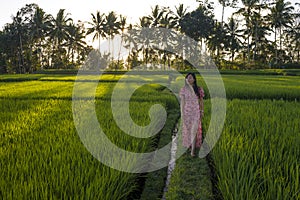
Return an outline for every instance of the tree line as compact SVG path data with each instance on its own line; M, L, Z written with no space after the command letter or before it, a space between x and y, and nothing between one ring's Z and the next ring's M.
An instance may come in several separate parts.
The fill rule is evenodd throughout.
M101 46L101 41L105 40L112 41L116 35L121 35L121 43L129 50L126 59L119 56L109 61L107 67L113 69L130 69L142 64L155 63L166 65L170 68L175 67L181 71L191 66L185 60L183 55L171 55L173 53L147 47L146 38L142 47L135 49L131 42L132 38L128 33L133 29L150 28L166 28L185 35L195 40L201 45L205 45L209 54L219 68L234 68L245 69L279 67L285 65L300 65L300 23L299 4L292 5L290 1L282 0L235 0L218 0L222 7L222 21L217 21L214 14L213 3L207 0L198 1L199 6L189 13L183 4L170 8L157 5L151 8L151 14L139 17L139 24L128 24L126 16L118 14L113 11L106 14L99 11L91 14L90 22L79 21L75 23L70 14L63 9L59 10L56 16L47 13L36 4L27 4L12 17L12 23L7 23L0 32L0 71L11 73L31 73L37 70L50 69L76 69L83 63L93 48L85 42L87 36L91 35L94 41L99 41L99 50ZM224 20L224 13L227 7L232 7L235 11L228 20Z

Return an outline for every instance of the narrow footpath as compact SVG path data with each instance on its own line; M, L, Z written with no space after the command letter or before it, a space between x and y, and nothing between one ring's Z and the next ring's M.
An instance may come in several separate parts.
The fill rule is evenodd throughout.
M175 160L178 143L177 124L172 138L171 157L168 168L168 172L167 179L165 183L164 192L162 199L165 200L210 200L215 199L213 192L213 186L211 177L211 170L209 167L208 160L205 158L193 157L192 158L188 152L181 156L179 159Z

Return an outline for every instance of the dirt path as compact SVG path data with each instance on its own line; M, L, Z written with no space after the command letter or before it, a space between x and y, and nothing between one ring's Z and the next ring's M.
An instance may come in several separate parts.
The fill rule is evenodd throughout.
M177 128L175 128L174 135L172 138L171 157L168 168L168 174L166 182L162 199L165 200L171 199L173 200L182 199L187 200L192 199L203 200L214 199L213 192L213 186L211 178L211 171L208 163L206 158L193 157L192 158L188 152L182 155L179 159L175 160L175 157L178 143L178 139Z

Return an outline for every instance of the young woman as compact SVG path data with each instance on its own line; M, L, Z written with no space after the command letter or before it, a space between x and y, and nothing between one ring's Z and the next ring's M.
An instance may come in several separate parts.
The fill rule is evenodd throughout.
M203 105L204 90L200 87L197 86L196 78L194 73L188 73L185 78L185 86L180 90L181 108L181 114L183 125L182 130L182 134L183 146L187 148L191 148L191 156L195 156L195 148L199 148L202 143L202 129L201 120L203 117L204 112L203 111L204 106Z

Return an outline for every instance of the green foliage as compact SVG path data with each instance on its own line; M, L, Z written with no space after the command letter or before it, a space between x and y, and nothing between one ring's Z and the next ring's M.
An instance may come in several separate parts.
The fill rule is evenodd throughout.
M0 196L4 199L53 199L70 198L125 199L141 192L137 181L141 175L120 172L103 165L90 154L82 144L75 130L72 113L72 91L75 79L75 75L43 74L33 75L0 75ZM299 199L299 145L299 109L299 78L295 76L269 75L274 73L281 74L285 72L298 73L298 70L287 71L283 70L254 71L245 73L224 71L222 75L228 100L225 126L222 134L212 153L219 181L217 186L225 199ZM123 74L110 74L102 75L96 93L97 116L110 140L122 148L136 152L146 152L163 146L170 141L171 131L178 116L179 105L175 96L158 84L148 84L135 91L131 98L130 107L132 118L138 125L147 125L150 121L148 112L151 105L158 103L164 106L169 113L166 125L157 136L146 139L134 138L122 132L114 122L110 109L110 99L114 86ZM192 158L188 155L184 155L176 162L166 199L211 199L212 195L206 160ZM160 198L167 169L162 169L155 172L147 174L144 191L141 196L145 199L149 197ZM210 120L210 97L205 83L199 75L198 82L206 91L204 127L206 129ZM154 82L158 80L168 82L168 76L154 73L148 77ZM98 81L95 75L83 75L88 81ZM261 75L247 75L257 73ZM106 114L101 114L104 109Z
M175 169L172 173L171 181L168 190L166 194L166 199L174 199L178 200L193 199L201 199L205 200L212 199L213 195L212 190L211 180L209 178L209 169L205 158L200 159L191 157L189 153L186 153L177 160L176 163Z
M212 10L202 5L199 5L199 6L196 10L186 14L180 21L180 25L181 29L186 35L190 37L196 41L201 41L201 39L208 38L212 33L212 32L214 25L213 14ZM200 27L202 28L200 30L199 26Z
M1 198L8 199L60 199L64 198L85 199L126 199L138 189L137 180L140 175L117 171L102 164L89 153L82 144L78 136L74 125L72 111L72 92L75 76L45 76L31 75L27 76L16 76L15 79L21 78L24 82L4 82L0 83L1 90L0 95L0 169L0 190ZM127 150L138 152L150 151L156 146L157 136L147 139L134 138L122 132L113 121L113 117L109 110L111 93L115 82L100 82L96 92L96 100L97 116L108 138L117 145ZM150 107L154 102L166 105L170 98L169 94L160 95L161 87L153 85L147 85L137 90L132 99L130 105L133 120L138 124L147 124L149 120L148 112ZM118 80L121 76L106 75L103 79L112 80ZM92 76L87 76L89 80L94 80ZM164 132L165 135L169 127Z
M300 105L296 102L261 100L256 101L250 100L233 100L228 102L228 107L226 120L224 130L219 141L213 151L213 155L216 166L219 179L218 187L225 199L295 199L300 199L299 186L299 169L300 165L299 160L300 145L299 134L300 130L299 121L299 116Z
M146 179L145 186L140 199L143 200L148 200L161 199L163 195L163 190L165 186L165 183L167 175L167 169L166 167L159 170L147 174ZM177 111L176 107L169 111L168 119L164 128L160 134L160 138L157 147L158 150L167 144L172 140L171 135L172 137L172 132L179 116L179 114Z

